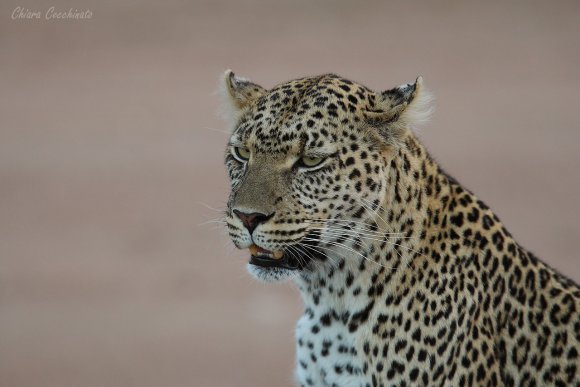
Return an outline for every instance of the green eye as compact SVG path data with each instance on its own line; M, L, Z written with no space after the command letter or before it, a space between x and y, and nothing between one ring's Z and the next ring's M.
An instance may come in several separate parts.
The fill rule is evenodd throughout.
M247 161L250 157L250 150L244 147L233 147L234 155L238 160L243 161Z
M300 162L301 166L309 168L312 168L317 166L323 162L325 158L319 157L308 157L306 156L301 158Z

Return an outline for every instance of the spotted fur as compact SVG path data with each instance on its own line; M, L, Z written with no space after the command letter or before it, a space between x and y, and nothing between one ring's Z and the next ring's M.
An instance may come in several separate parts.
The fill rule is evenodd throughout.
M290 268L247 265L253 276L265 281L292 279L300 289L305 305L304 313L297 324L297 382L302 386L497 386L579 386L580 287L554 270L518 244L490 208L441 169L409 128L424 117L426 96L420 80L380 93L332 74L293 80L267 90L227 71L224 90L231 109L233 131L225 158L232 188L226 212L228 230L236 247L244 249L254 244L270 251L282 250L295 267ZM250 233L233 210L269 215ZM324 162L312 170L299 166L303 155L319 155ZM246 161L236 159L231 150L237 146L246 148L252 156Z

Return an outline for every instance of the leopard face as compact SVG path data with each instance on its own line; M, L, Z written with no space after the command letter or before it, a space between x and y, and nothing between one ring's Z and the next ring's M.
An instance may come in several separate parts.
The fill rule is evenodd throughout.
M407 107L420 91L420 81L381 93L377 93L335 75L325 75L294 80L267 90L228 71L225 75L225 93L232 109L233 130L225 152L225 163L231 183L231 192L227 203L226 218L229 235L237 248L250 250L249 272L260 280L273 281L288 279L299 273L316 270L322 265L332 264L327 258L328 252L354 235L363 224L376 224L376 210L385 196L393 142L397 142L397 130L409 114Z

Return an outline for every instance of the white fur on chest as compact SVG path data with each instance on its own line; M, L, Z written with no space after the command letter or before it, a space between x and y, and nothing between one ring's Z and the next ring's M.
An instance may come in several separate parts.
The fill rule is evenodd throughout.
M326 327L322 327L316 315L312 317L305 315L299 319L296 327L297 347L297 379L303 385L326 386L362 386L367 382L363 375L363 364L359 352L362 351L360 341L357 337L350 333L347 326L335 323Z
M335 272L331 279L323 273L313 283L324 277L326 284L312 292L305 292L304 283L299 283L305 302L305 314L298 320L296 328L297 354L297 361L296 374L299 383L306 386L365 386L368 382L368 376L364 376L363 344L369 337L368 326L361 327L354 333L350 331L348 322L356 311L365 307L370 300L362 291L354 292L356 288L367 289L369 285L366 278L356 278L349 286L345 287L348 268L341 272ZM313 302L312 294L317 293L318 302Z

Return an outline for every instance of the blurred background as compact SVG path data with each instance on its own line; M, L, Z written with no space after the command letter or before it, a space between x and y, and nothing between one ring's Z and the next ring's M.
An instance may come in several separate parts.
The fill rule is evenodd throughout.
M580 280L578 251L580 180L580 125L578 89L580 85L580 3L576 1L409 2L363 1L189 1L5 0L0 5L0 386L291 386L294 357L293 326L301 311L301 299L291 284L268 286L257 283L245 272L246 253L235 251L221 225L216 223L227 197L228 185L222 159L228 128L216 115L220 102L214 91L226 67L267 87L298 76L335 72L376 89L387 89L422 76L436 97L436 114L418 133L441 165L493 208L520 243L575 280ZM57 11L91 10L91 20L44 20L44 13L53 5ZM40 20L11 18L16 6L43 14Z

